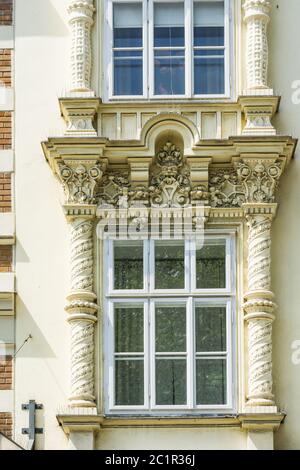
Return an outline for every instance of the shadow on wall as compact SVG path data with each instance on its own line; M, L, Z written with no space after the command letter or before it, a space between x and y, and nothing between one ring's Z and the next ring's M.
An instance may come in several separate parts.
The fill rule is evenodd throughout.
M16 2L15 11L16 33L16 37L29 36L68 36L69 32L67 24L61 17L59 13L53 4L61 4L62 0L20 0ZM66 9L68 2L65 0ZM20 17L21 21L18 21Z
M18 324L21 325L22 330L21 332L17 332L18 344L16 344L16 351L21 347L24 340L31 334L33 338L26 342L26 344L20 350L17 355L18 358L52 358L56 357L53 351L41 330L40 329L31 315L28 309L19 296L16 296L16 310L19 320Z

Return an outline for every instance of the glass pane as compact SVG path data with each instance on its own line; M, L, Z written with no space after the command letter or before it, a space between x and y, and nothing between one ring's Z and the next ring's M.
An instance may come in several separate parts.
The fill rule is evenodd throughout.
M143 95L143 63L142 59L123 59L125 58L120 59L115 56L114 61L114 95L122 96L131 95Z
M155 289L182 289L185 287L184 252L184 242L180 242L176 243L168 241L169 242L155 242Z
M118 4L114 4L114 47L142 47L143 34L142 33L143 20L142 13L142 3L120 3Z
M115 330L115 352L144 352L144 317L143 306L119 307L115 306L114 312Z
M162 56L155 55L155 95L181 95L185 93L185 58L180 58L172 57L166 58Z
M160 306L156 307L155 314L156 345L156 352L186 352L186 310L185 306Z
M206 244L200 249L196 251L196 285L198 289L220 289L226 287L226 240L222 240L212 244Z
M224 61L223 51L217 51L219 54L218 58L213 56L216 54L207 55L210 51L196 51L201 52L201 56L197 54L194 60L194 94L225 94L225 84Z
M226 388L226 359L197 359L196 364L196 397L198 405L223 405L227 403Z
M224 46L224 27L194 27L194 46L209 46L207 47L216 46Z
M196 352L221 352L226 351L226 307L215 307L199 306L195 308L196 346Z
M180 359L164 359L160 358L156 360L156 405L182 405L186 404L186 360Z
M184 46L184 3L156 3L154 6L154 47L177 47Z
M143 241L131 241L129 242L114 242L114 289L121 290L136 289L143 289L144 285L143 258Z
M132 406L144 405L144 362L142 359L138 360L131 360L128 359L124 360L116 360L115 365L115 405Z

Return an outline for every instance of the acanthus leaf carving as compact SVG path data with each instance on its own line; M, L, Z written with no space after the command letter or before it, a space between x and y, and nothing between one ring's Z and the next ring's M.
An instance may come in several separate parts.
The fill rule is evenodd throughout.
M273 203L275 200L275 195L283 168L282 166L282 162L277 162L273 160L260 160L251 159L238 163L237 168L237 172L238 178L244 189L246 200L249 203Z
M63 186L66 198L66 204L91 204L95 203L95 189L102 177L104 168L100 163L95 163L95 161L87 161L81 162L76 160L72 161L68 160L67 162L62 161L58 163L59 170L58 174Z

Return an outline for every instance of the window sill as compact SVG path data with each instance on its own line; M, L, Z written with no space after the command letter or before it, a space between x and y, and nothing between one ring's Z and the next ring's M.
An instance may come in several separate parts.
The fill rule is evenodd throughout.
M111 416L111 417L99 415L92 412L90 414L87 409L81 414L76 411L66 414L57 415L57 419L66 434L73 432L85 432L87 431L98 432L102 429L109 428L142 428L146 427L153 428L182 428L201 427L205 428L212 427L223 427L240 428L244 430L259 431L274 431L278 429L280 425L284 420L286 414L278 412L269 412L256 410L256 412L244 414L228 415L201 416L193 417L188 416L184 417L130 417Z

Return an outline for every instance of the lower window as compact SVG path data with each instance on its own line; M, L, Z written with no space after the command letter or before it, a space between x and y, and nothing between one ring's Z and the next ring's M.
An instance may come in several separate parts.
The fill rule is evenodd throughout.
M113 288L107 287L107 315L105 327L106 357L106 413L153 414L197 412L227 412L233 409L234 376L233 371L233 294L230 290L232 273L232 264L229 255L232 240L222 237L206 241L202 255L195 253L192 246L187 247L183 241L129 242L126 251L126 242L111 242L112 249L108 251L108 256L114 258L109 265L112 271L107 273ZM162 294L163 277L175 276L182 270L182 291L177 287L181 284L171 283L167 295ZM197 289L198 283L192 281L194 271L201 272L202 279L206 278L205 289ZM140 284L133 281L135 272L137 277L142 275L147 278L143 290L135 290L131 288ZM114 291L113 286L120 287L120 269L125 270L122 277L132 280L122 284L130 289ZM143 245L138 256L138 242ZM160 278L158 285L151 278ZM174 270L170 265L171 256ZM131 261L134 253L135 262Z

